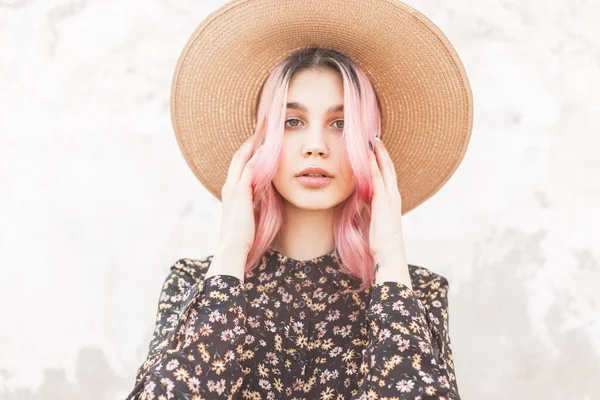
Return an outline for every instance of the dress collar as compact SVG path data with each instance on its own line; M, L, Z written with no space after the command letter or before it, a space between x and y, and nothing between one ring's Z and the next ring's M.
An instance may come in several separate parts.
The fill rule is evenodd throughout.
M315 280L317 280L324 276L335 286L344 290L350 288L356 288L359 284L359 280L355 277L342 271L342 263L337 248L330 252L308 260L298 260L290 257L271 247L268 247L255 270L247 276L247 279L254 278L255 285L260 285L265 291L269 291L275 288L280 280L293 276L299 278L306 277L308 273L312 273ZM307 265L315 272L306 271Z
M267 252L268 256L272 257L276 260L283 264L289 265L293 267L302 267L308 265L326 265L335 264L335 266L339 266L340 262L339 263L340 258L336 248L332 252L324 254L309 260L298 260L285 255L272 247L268 247Z

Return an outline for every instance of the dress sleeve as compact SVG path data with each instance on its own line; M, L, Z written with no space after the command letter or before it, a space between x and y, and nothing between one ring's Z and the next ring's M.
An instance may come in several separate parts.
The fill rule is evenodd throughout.
M198 279L191 278L172 267L161 292L153 337L150 343L147 358L137 371L135 385L127 400L142 400L176 398L188 398L233 399L238 398L238 391L243 381L244 373L238 360L242 354L245 337L246 305L244 286L239 278L229 275L213 275L206 279L202 276Z
M386 281L374 286L367 312L367 321L369 329L369 342L362 355L362 362L360 370L363 376L359 382L359 392L351 398L362 400L376 398L460 400L454 369L450 341L448 319L448 280L442 276L436 275L423 286L426 291L422 301L409 287L399 282Z

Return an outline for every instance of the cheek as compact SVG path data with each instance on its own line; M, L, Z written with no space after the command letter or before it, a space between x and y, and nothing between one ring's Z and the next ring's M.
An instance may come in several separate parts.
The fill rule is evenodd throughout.
M279 160L276 171L274 179L277 178L282 178L280 179L286 178L293 177L295 173L296 166L291 162L291 158L289 155L289 144L284 141L284 143L280 152Z
M291 181L295 174L295 171L292 165L288 162L286 162L286 158L282 156L278 164L273 178L273 182L279 185L289 185Z
M354 179L354 174L350 163L348 158L343 156L341 156L339 161L340 174L343 178L343 184L346 185L353 185Z

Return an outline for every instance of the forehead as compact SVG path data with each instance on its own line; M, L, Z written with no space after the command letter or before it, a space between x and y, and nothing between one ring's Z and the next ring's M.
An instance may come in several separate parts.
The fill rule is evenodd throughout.
M344 97L343 88L343 81L339 75L333 71L306 70L300 72L291 79L288 89L286 109L291 110L296 110L307 113L312 111L317 112L333 113L343 111L343 101Z

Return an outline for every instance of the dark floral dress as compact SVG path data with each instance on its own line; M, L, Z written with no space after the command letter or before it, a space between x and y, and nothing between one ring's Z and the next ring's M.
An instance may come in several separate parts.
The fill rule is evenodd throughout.
M368 290L353 294L343 294L344 289L360 287L359 279L340 271L337 251L306 261L292 259L269 247L256 270L246 274L244 282L231 275L216 275L203 279L213 256L197 260L184 258L173 265L160 294L155 328L146 360L138 369L134 388L126 399L243 399L260 400L289 399L460 399L455 375L449 334L448 313L448 280L421 266L409 265L413 290L399 282L374 282Z

